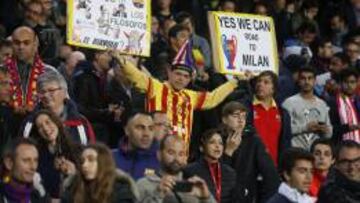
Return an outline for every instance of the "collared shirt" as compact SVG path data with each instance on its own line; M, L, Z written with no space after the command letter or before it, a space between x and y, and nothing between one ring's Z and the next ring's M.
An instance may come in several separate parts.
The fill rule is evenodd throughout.
M254 125L259 135L275 164L277 163L278 157L278 151L281 129L281 116L278 108L274 99L273 99L270 107L266 108L264 104L255 97L254 98L253 103Z

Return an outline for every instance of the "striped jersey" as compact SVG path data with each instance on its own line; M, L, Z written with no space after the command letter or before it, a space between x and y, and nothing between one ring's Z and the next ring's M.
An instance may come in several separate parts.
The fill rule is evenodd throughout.
M165 112L172 125L174 134L181 136L186 143L189 145L192 126L193 116L193 111L196 110L209 109L215 107L225 99L237 86L237 80L231 80L215 89L211 92L201 92L185 89L178 91L174 90L168 82L161 82L145 74L132 64L128 62L123 68L125 76L132 81L138 89L146 92L146 108L148 112L160 111Z

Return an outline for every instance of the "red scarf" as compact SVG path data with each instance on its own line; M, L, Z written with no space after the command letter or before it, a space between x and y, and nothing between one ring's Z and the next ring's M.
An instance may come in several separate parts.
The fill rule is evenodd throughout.
M355 106L353 100L349 97L344 95L338 94L336 98L337 100L337 106L341 124L356 125L360 123ZM342 135L342 139L345 140L353 140L359 143L360 143L360 130L355 130L346 133Z
M220 163L208 163L209 168L213 183L214 183L216 194L216 199L218 203L222 202L221 201L221 197L222 187L221 183L222 181L222 177Z
M26 92L23 92L17 65L17 60L14 58L10 58L5 61L5 65L6 65L9 71L11 79L11 93L12 97L11 100L11 104L14 108L19 107L27 107L33 109L37 99L36 84L38 76L44 72L44 64L37 54L34 59L34 62L31 68L29 76L28 83L26 88Z

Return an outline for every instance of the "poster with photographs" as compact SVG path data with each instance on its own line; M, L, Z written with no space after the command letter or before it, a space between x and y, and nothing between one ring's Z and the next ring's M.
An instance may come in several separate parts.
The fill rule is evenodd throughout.
M209 12L208 17L209 22L214 64L218 72L233 75L240 75L247 71L257 74L268 69L278 74L278 57L274 23L271 17L257 15L238 13L214 12Z
M67 29L67 42L72 45L83 47L98 49L116 49L123 53L128 54L142 56L150 56L151 20L151 2L147 0L68 0L67 7L68 16Z

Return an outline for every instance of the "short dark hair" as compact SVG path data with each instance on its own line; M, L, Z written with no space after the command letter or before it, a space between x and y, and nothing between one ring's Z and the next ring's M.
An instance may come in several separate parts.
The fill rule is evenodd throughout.
M219 134L223 140L224 135L223 137L222 135L223 131L222 130L217 128L214 128L212 129L207 130L201 135L200 140L200 145L204 147L209 140L216 134Z
M313 163L314 162L314 158L313 155L309 152L301 148L297 148L293 147L288 149L283 153L280 163L280 171L282 174L285 173L290 174L295 165L298 160L306 160Z
M131 112L130 114L127 118L125 123L126 123L127 126L131 120L132 121L133 120L135 116L140 115L148 116L152 118L153 118L152 114L144 111L134 111L136 112Z
M315 68L311 66L303 66L305 67L301 67L298 72L299 75L303 73L312 73L315 78L316 75Z
M334 155L334 147L331 140L328 138L320 138L316 140L312 143L310 150L311 153L313 153L315 149L316 146L320 144L329 146L333 157Z
M218 10L225 5L225 3L229 2L234 4L235 6L235 11L237 11L238 10L236 1L234 0L220 0L217 5L216 7L217 9Z
M350 64L351 62L350 58L349 57L349 56L342 52L337 52L339 53L335 53L332 57L332 58L334 57L339 58L342 62L344 64Z
M339 75L339 80L340 82L344 82L345 80L351 76L355 76L353 77L358 78L359 76L359 74L357 70L353 68L348 68L341 70L341 71Z
M340 145L339 144L336 151L336 155L335 157L337 161L339 158L339 156L341 152L344 148L354 148L360 150L360 144L355 141L351 140L345 140L341 142Z
M225 117L229 115L234 113L234 112L239 110L243 112L248 112L248 109L241 103L236 101L233 101L226 103L222 109L222 117Z
M176 23L180 24L184 21L189 18L193 25L194 25L193 22L193 18L191 14L185 11L180 11L182 12L177 13L174 19Z
M313 33L317 33L317 29L314 23L308 22L303 22L297 30L298 35L299 34L302 34L306 32Z
M189 32L188 28L186 28L186 27L182 25L177 24L175 25L174 26L170 28L168 35L169 38L176 38L178 34L182 31L187 31Z
M315 0L305 0L302 5L302 7L301 7L303 11L306 10L310 9L311 8L317 8L319 7L319 3Z
M278 83L278 77L273 71L267 70L268 71L264 71L259 74L256 78L256 84L260 78L265 77L270 77L271 81L273 85L273 90L275 95L277 89Z
M35 147L37 150L37 142L31 138L18 137L13 140L6 146L3 154L3 158L7 157L11 159L11 160L15 160L16 156L16 152L17 148L21 145L31 145Z

